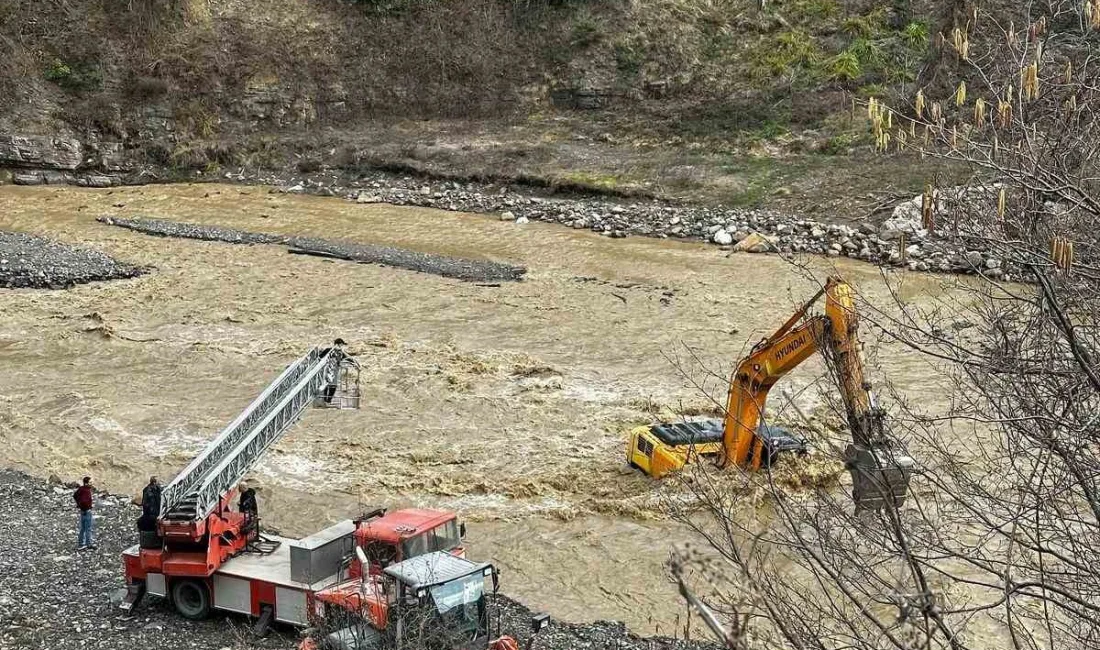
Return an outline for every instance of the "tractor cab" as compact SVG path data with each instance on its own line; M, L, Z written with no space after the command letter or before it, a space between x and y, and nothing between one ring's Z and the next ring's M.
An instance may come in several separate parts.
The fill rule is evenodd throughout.
M510 637L492 633L490 610L493 604L489 596L496 593L498 585L497 572L490 563L476 563L443 551L434 551L388 566L380 576L361 576L359 593L364 595L359 608L338 607L340 615L328 614L324 624L300 647L321 650L367 650L411 648L432 650L516 650L516 641ZM547 625L548 618L540 615L536 620L536 632ZM384 607L373 607L374 602Z

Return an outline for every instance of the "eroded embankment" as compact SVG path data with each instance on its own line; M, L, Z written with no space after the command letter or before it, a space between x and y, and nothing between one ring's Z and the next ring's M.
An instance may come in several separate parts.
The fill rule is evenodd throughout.
M216 226L184 223L155 219L105 217L98 218L99 222L153 235L241 244L281 244L290 247L291 252L329 257L362 263L371 263L474 282L519 281L526 272L526 268L494 262L454 258L404 249L313 237L279 235L244 231Z

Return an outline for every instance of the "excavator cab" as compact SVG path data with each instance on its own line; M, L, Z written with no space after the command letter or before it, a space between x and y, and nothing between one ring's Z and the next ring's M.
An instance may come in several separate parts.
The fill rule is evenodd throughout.
M722 429L720 421L712 420L659 424L637 427L631 431L627 451L629 465L655 478L660 478L671 472L681 469L684 465L705 458L717 457L721 452Z
M718 461L722 454L723 420L708 419L696 421L636 427L631 431L627 453L630 466L640 470L654 478L660 478L700 459ZM761 423L756 430L763 456L760 465L771 466L776 462L781 453L790 452L805 454L808 449L807 440L783 427Z

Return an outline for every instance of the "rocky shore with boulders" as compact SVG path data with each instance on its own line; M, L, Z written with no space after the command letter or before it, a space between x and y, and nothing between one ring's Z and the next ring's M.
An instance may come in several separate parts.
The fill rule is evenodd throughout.
M935 236L921 227L919 198L899 203L884 223L828 223L761 209L682 204L650 199L635 200L576 194L560 196L530 188L455 181L435 181L374 171L350 179L346 173L331 171L292 177L252 177L242 174L226 174L226 180L275 185L278 192L333 196L364 204L381 203L487 214L521 225L533 221L554 223L580 230L590 230L612 238L643 236L708 242L730 251L853 258L878 265L924 272L983 275L995 279L1012 280L1006 265L989 252L969 248L959 242Z
M253 635L246 617L217 614L202 622L183 619L165 601L151 598L130 614L116 607L124 591L121 552L136 542L135 522L141 511L128 497L99 492L94 499L96 549L76 551L77 517L71 494L76 484L63 484L59 479L43 480L12 470L0 469L0 577L0 648L19 648L23 650L52 650L74 648L89 650L127 650L150 649L195 650L294 649L300 641L297 630L279 626L262 638ZM607 622L572 624L556 621L536 638L530 650L717 650L717 646L706 642L686 642L662 637L642 638L629 633L622 624ZM503 631L526 643L532 611L504 596L498 598Z
M425 173L407 173L382 166L320 167L310 172L240 170L211 175L195 171L182 175L178 172L159 173L144 166L139 173L127 167L120 149L103 145L81 159L79 143L62 139L0 138L0 159L18 166L7 174L12 182L23 185L49 184L106 187L167 181L216 181L275 186L276 191L338 197L364 204L381 203L487 214L521 225L533 221L554 223L611 237L643 236L707 242L730 251L853 258L881 266L953 274L981 274L994 279L1010 280L1019 273L1008 264L977 245L927 232L922 226L920 197L897 203L886 222L828 222L762 209L682 203L647 196L629 197L593 187L589 192L582 187L555 188L552 183L512 182L499 179L440 177Z

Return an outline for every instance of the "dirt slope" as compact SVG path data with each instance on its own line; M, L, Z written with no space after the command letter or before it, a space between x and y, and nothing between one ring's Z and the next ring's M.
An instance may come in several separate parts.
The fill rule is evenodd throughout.
M456 4L431 0L92 0L9 0L0 7L0 167L26 167L26 160L5 153L3 136L28 134L70 138L85 145L83 167L157 174L361 165L397 161L434 171L519 174L602 188L639 187L673 197L800 210L825 204L850 216L878 202L869 191L901 196L918 190L928 175L906 159L870 166L860 148L866 144L866 125L851 111L851 101L912 83L936 56L932 36L948 16L929 0L769 0L762 12L757 0L473 0ZM105 163L103 151L121 154Z

